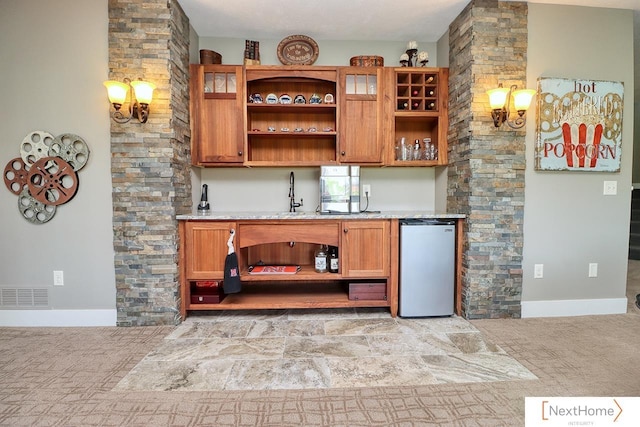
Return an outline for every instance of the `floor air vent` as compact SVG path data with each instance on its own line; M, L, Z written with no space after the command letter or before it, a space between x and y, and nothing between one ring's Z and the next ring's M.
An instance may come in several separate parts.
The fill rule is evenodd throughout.
M0 308L49 308L49 296L47 288L0 288Z

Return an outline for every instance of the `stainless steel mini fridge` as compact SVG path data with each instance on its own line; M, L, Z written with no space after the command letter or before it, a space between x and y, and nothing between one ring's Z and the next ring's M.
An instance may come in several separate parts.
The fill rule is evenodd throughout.
M399 317L410 317L451 316L454 312L455 258L455 222L450 220L414 219L405 219L400 221L400 257L399 280Z

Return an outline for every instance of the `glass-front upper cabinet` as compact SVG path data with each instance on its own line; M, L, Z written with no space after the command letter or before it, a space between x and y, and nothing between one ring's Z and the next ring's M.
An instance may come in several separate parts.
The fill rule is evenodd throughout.
M244 160L243 103L244 99L243 80L243 66L225 65L201 65L195 64L190 66L191 78L190 88L191 104L191 116L194 123L192 127L192 164L200 166L206 166L242 164Z
M383 164L383 139L382 130L383 104L381 99L382 67L342 67L340 71L340 92L339 159L341 163Z

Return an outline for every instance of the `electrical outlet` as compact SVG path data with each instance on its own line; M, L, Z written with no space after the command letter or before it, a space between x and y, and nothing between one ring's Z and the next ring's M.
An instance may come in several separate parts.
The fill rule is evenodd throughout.
M588 277L593 278L597 277L598 275L598 264L596 263L589 263Z
M543 264L535 264L534 267L534 278L543 278Z
M371 193L371 186L368 184L363 184L362 188L362 192L365 196L370 198L372 194Z
M603 195L616 195L617 193L617 181L604 181Z
M64 286L64 278L63 271L53 271L54 286Z

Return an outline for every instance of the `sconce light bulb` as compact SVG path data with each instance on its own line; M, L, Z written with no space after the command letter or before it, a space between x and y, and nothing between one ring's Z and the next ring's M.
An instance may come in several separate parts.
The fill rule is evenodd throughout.
M137 81L132 81L131 84L134 90L136 100L141 104L145 104L147 105L151 103L153 92L156 87L154 84L139 80Z
M492 110L501 109L503 108L505 104L507 99L507 95L509 94L510 90L509 88L505 88L499 87L499 88L488 90L487 93L489 97L490 106Z
M518 112L522 110L522 111L526 111L529 107L533 97L535 95L536 91L532 89L525 89L521 90L513 91L514 101L514 107Z
M107 88L109 100L114 106L114 108L119 109L120 106L126 102L127 94L129 89L129 85L118 81L110 80L112 81L106 81L102 84Z

